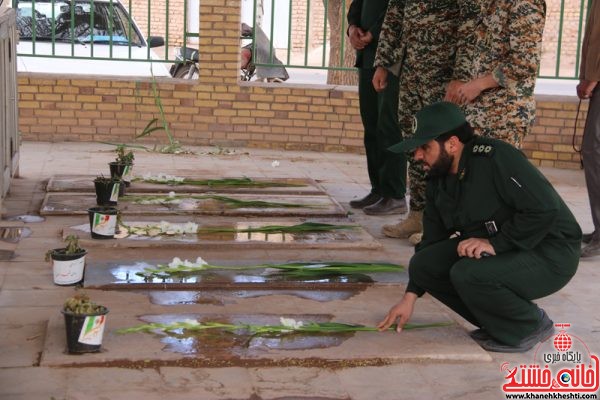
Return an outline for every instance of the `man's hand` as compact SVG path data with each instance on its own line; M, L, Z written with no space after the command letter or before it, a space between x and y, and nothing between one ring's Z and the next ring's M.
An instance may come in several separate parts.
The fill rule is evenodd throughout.
M377 92L384 90L387 85L387 76L388 72L385 68L378 66L374 74L372 81L374 88Z
M461 100L461 104L465 104L470 103L476 99L481 93L485 88L482 84L481 79L475 79L465 83L458 91Z
M373 36L371 32L370 31L366 31L368 32L365 32L361 39L361 40L364 44L366 46L372 42L373 40Z
M396 331L401 332L403 327L412 315L414 309L414 305L418 297L416 294L410 292L406 292L401 301L392 307L383 321L378 324L379 331L384 331L397 321L397 326Z
M582 79L579 84L578 84L576 89L577 91L577 96L581 99L589 99L592 95L592 93L598 82L596 81L591 81Z
M351 44L354 49L361 50L369 43L364 41L365 33L359 26L351 25L348 30L349 38ZM372 41L372 34L371 39Z
M461 257L466 257L479 259L482 257L482 253L487 253L487 255L496 255L494 248L491 244L488 239L482 238L470 238L459 242L457 249L458 255Z
M460 104L460 96L458 92L458 91L464 84L464 82L457 80L451 80L446 88L446 92L445 96L443 100L457 104Z

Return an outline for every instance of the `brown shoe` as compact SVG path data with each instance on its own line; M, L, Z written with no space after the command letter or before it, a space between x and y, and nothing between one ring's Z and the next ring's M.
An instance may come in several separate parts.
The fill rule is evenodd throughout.
M371 192L368 195L363 198L357 200L353 200L349 202L350 207L355 208L361 209L365 207L369 206L378 202L378 201L383 197L378 194Z
M406 219L396 224L384 225L382 229L382 233L386 236L389 237L406 239L410 237L412 234L422 232L422 223L423 211L410 211Z
M407 207L406 202L404 198L400 199L396 199L388 197L383 197L377 202L369 206L362 208L366 215L384 215L399 214L403 214L407 212Z

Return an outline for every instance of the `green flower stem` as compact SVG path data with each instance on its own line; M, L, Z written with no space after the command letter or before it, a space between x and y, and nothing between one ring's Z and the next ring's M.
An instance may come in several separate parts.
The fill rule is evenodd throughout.
M290 226L280 225L268 225L254 228L252 227L242 229L230 228L199 228L197 233L291 233L314 232L326 232L336 230L351 229L355 229L359 227L359 225L336 225L323 223L309 222Z
M297 184L281 182L263 181L256 181L250 178L244 177L242 178L228 178L216 179L196 180L187 178L182 181L171 180L165 181L156 180L152 179L136 178L132 181L138 181L155 184L161 184L174 186L183 185L210 186L208 187L255 187L259 188L270 187L305 187L305 184Z
M280 335L296 333L346 333L363 331L370 332L374 332L380 330L376 327L360 325L331 322L307 322L298 327L293 327L285 325L263 325L241 324L227 324L216 322L199 322L179 321L168 324L158 323L143 324L133 327L120 329L115 332L120 334L137 333L141 332L152 333L157 331L172 332L179 330L194 331L213 329L220 329L232 333L239 331L245 331L253 335ZM441 323L419 324L405 324L402 330L421 329L449 326L454 324L451 322L439 322ZM387 330L392 331L396 331L396 325L393 325Z
M349 275L363 273L394 272L401 272L404 268L400 265L388 263L357 263L335 262L300 262L296 263L272 264L264 264L248 266L221 266L206 264L199 266L188 266L180 265L173 267L159 264L156 268L146 268L142 271L135 274L145 278L165 278L183 275L189 276L200 275L207 270L217 270L232 271L251 270L263 268L280 270L284 274L291 276L304 277L308 278L334 274L341 275Z
M139 204L145 201L156 201L160 203L167 203L180 199L190 199L205 200L210 199L219 201L233 208L323 208L326 206L304 204L277 202L269 202L257 200L242 200L220 195L203 195L177 196L127 196L127 195L121 198L123 201L127 201Z

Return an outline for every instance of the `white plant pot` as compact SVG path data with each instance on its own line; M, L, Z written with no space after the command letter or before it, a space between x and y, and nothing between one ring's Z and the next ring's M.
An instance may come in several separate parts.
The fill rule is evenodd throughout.
M85 255L74 260L69 260L63 261L57 260L53 260L53 269L54 283L58 285L72 285L78 283L83 280L83 277L85 265Z

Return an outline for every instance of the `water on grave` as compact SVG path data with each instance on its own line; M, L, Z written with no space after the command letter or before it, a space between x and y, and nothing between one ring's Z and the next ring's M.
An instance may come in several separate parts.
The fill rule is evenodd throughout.
M280 270L269 268L258 268L250 270L237 271L233 270L217 270L213 269L196 272L192 275L184 275L162 278L141 276L137 274L142 272L147 268L155 268L157 263L151 263L139 261L132 264L116 263L109 263L109 269L110 273L115 279L112 283L130 284L141 283L172 284L175 286L179 283L185 284L218 283L226 284L247 283L294 282L339 284L350 283L372 283L375 281L369 276L364 274L338 275L334 274L313 279L300 279L296 277L289 276Z
M21 238L25 238L30 236L32 232L30 228L12 227L4 227L0 226L0 241L11 243L18 243Z
M292 290L281 289L277 290L233 290L229 291L221 290L199 291L179 290L153 291L147 292L153 304L164 305L207 304L221 306L235 302L234 298L252 298L275 295L290 296L321 302L325 302L337 300L346 300L358 294L361 290Z
M157 333L162 343L166 345L163 350L190 355L197 355L207 358L221 359L235 357L245 358L263 355L272 350L299 350L318 349L338 346L354 335L353 333L301 334L289 334L278 336L253 336L243 330L232 333L225 332L216 330L202 330L193 332L181 330L167 333ZM189 319L196 320L200 322L215 322L235 324L273 325L280 325L280 316L266 315L235 315L231 316L215 315L208 315L202 316L186 314L161 315L145 316L141 318L144 322L167 323ZM301 315L284 315L284 317L292 318L298 321L329 322L332 318L327 315Z
M201 241L227 241L239 243L246 242L291 243L295 242L308 243L317 243L341 241L351 241L353 236L348 232L336 231L334 232L309 232L287 233L238 232L222 232L191 234L159 235L154 237L133 235L126 236L127 239L149 241L177 241L189 243L193 243ZM227 226L221 225L217 228L230 229L246 229L251 226L255 228L255 224L239 223L233 223ZM89 233L90 229L89 224L83 224L71 227L73 229Z

